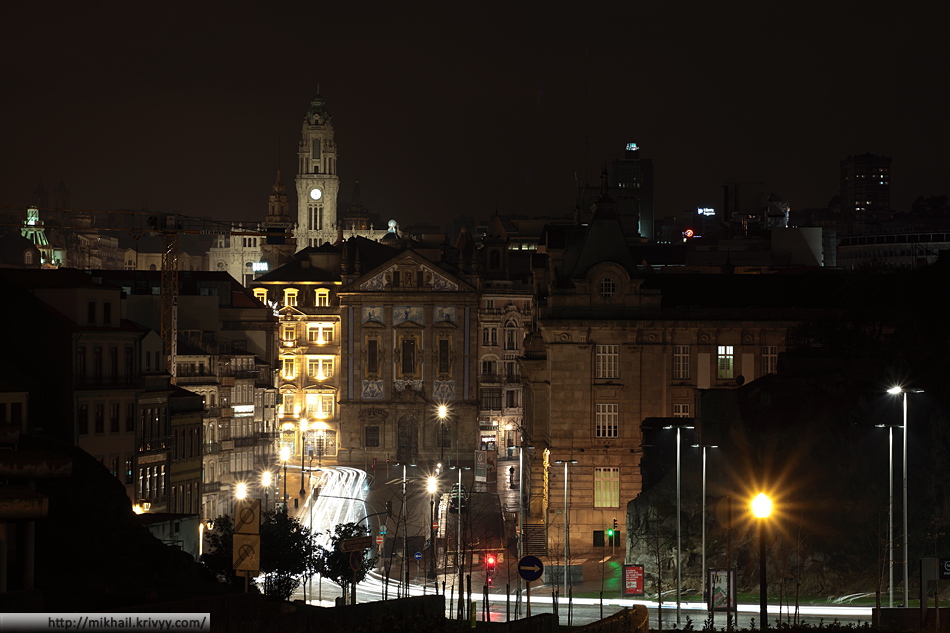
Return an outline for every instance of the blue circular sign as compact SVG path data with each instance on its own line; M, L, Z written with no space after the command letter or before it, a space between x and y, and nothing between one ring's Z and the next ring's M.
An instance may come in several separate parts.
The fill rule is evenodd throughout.
M518 572L522 579L530 582L539 579L543 572L543 565L540 559L534 556L525 556L518 562Z
M415 560L419 561L420 560L421 560L423 556L421 552L416 552L414 555Z

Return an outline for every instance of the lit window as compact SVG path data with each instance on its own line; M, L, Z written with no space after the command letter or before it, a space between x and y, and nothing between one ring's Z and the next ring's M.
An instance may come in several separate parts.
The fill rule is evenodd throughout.
M298 289L284 289L284 306L297 306Z
M690 412L690 405L687 403L673 403L673 417L682 418L687 418L691 417Z
M689 345L673 345L673 378L678 380L689 379L690 374L689 361Z
M308 342L315 344L326 344L333 341L334 323L330 322L325 322L319 323L310 324L308 328Z
M733 346L718 346L717 365L717 377L720 379L734 379L734 355Z
M610 277L605 277L600 281L599 288L600 295L604 298L608 299L614 296L616 292L616 282Z
M595 438L617 438L619 435L619 405L615 403L597 403L595 406Z
M595 374L596 378L619 378L619 345L596 345L596 363Z
M316 307L329 307L329 290L323 289L318 289L316 292Z
M296 329L295 325L291 324L289 325L284 325L282 329L282 340L289 342L295 341L296 335Z
M295 359L291 357L282 359L282 373L285 379L293 379L295 375Z
M778 350L777 346L762 346L762 374L772 374L777 373L777 368Z
M267 300L267 288L255 288L253 291L255 298L262 302L266 304Z
M332 377L333 373L334 363L333 357L308 358L308 375L319 380L323 380Z
M594 472L594 507L618 507L620 504L620 476L618 467L595 467Z

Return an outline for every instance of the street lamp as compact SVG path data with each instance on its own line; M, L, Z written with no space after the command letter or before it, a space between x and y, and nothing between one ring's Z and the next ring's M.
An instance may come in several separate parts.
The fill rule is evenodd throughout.
M436 477L430 476L427 481L427 491L430 496L430 566L428 578L432 579L436 579L435 566L435 526L434 503L434 496L437 490L438 485Z
M457 500L456 530L457 534L456 564L458 573L459 593L459 598L457 614L457 619L462 620L464 617L464 610L462 598L463 592L463 577L464 567L462 559L462 531L461 518L464 496L462 492L462 471L472 469L469 467L462 467L458 465L448 467L458 471L458 486L456 490Z
M268 469L263 472L261 480L262 486L264 489L264 510L267 511L269 506L268 499L268 494L272 479L272 472Z
M567 591L568 583L568 565L570 549L569 548L569 522L568 473L568 464L577 464L577 460L556 460L554 464L564 464L564 551L563 549L564 564L562 578L564 582L564 587Z
M677 607L676 611L677 617L677 624L681 623L681 429L686 428L691 429L695 427L688 424L679 424L675 425L676 431L676 497L677 553L676 557L677 575L676 593ZM674 428L673 425L663 428L668 429Z
M444 459L444 433L445 421L448 416L448 406L445 404L440 404L437 408L437 413L440 423L439 435L440 457L440 464Z
M753 515L759 519L759 524L760 588L760 629L764 630L768 626L767 613L767 591L766 568L766 519L770 516L772 508L772 500L764 493L760 493L751 501L751 507Z
M887 390L890 395L902 395L903 428L904 426L902 451L903 456L903 537L904 579L903 583L904 603L905 608L909 607L909 588L908 584L909 576L908 522L908 459L907 455L908 435L908 414L907 393L923 393L923 390L911 389L905 389L900 386L895 386Z
M718 448L718 445L701 445L702 453L702 486L701 501L702 511L701 562L702 576L701 585L703 598L708 601L706 582L706 508L707 472L707 461L706 448ZM692 447L701 447L698 444Z
M280 449L280 459L283 464L283 496L282 500L284 512L287 513L287 462L290 457L290 451L289 447L285 446Z
M239 501L243 501L247 496L247 484L243 482L239 482L236 487L235 494L235 499ZM236 515L236 508L232 508L232 515Z
M299 420L300 442L301 468L299 497L303 497L306 493L303 474L304 470L305 444L305 436L308 426L308 421L304 418Z

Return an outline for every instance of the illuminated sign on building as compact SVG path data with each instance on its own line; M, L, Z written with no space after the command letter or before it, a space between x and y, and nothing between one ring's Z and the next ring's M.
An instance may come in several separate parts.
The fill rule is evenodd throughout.
M254 405L235 405L233 408L234 417L248 417L253 415L254 411Z
M268 272L268 262L256 262L252 264L252 271L257 272Z
M715 209L713 208L698 208L696 212L700 215L709 216L714 216L715 214Z
M639 147L637 143L630 142L632 143L626 143L626 150L629 151L638 151Z

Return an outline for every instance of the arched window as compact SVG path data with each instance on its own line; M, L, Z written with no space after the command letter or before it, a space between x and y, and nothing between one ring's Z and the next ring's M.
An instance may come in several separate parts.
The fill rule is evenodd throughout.
M33 251L27 248L24 252L24 265L33 265Z
M608 276L601 279L599 286L599 291L601 296L606 299L612 298L616 293L616 282L610 277Z

